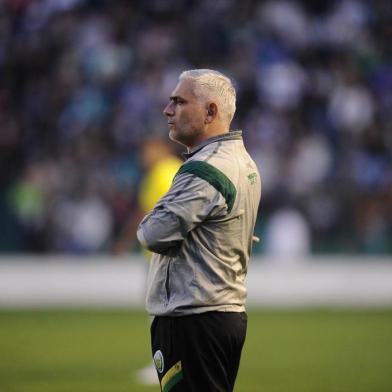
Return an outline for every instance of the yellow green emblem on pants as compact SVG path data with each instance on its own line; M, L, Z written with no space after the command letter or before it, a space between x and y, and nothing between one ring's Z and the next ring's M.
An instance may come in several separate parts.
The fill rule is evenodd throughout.
M162 392L169 392L173 386L177 384L183 377L182 366L181 361L179 361L171 367L166 373L163 377L161 381L161 386Z

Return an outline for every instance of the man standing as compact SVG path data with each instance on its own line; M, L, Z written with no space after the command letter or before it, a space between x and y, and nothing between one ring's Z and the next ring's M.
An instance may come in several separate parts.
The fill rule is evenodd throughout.
M150 266L147 286L146 309L154 318L151 328L152 351L162 391L199 391L232 391L234 386L246 333L247 318L245 311L246 289L244 283L252 245L252 238L261 192L260 177L256 166L244 148L241 131L229 131L235 108L235 90L230 80L219 72L210 70L190 70L182 73L164 111L169 125L169 138L187 147L186 160L177 173L169 190L139 225L137 236L142 245L154 252Z

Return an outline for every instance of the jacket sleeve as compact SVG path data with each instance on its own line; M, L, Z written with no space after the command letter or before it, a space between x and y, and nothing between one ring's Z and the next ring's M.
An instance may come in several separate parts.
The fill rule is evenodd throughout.
M139 226L137 233L138 239L143 246L155 253L166 254L179 247L190 231L202 222L210 218L226 214L227 210L226 202L221 193L206 181L192 174L180 174L175 178L171 187L168 192L157 204L151 213L144 217Z

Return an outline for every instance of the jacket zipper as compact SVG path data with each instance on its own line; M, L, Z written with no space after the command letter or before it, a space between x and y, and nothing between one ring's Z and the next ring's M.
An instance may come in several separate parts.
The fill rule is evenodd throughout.
M170 264L171 260L169 260L166 272L165 288L166 292L167 303L169 302L170 298L170 291L169 282L170 268Z

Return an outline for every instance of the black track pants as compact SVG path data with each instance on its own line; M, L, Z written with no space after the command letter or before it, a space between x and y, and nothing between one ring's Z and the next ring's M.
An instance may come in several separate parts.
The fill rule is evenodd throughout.
M245 340L247 324L247 313L223 312L207 312L200 314L177 317L165 317L159 316L155 317L151 327L152 352L161 386L162 392L229 392L233 391L235 381L240 361L241 351Z

